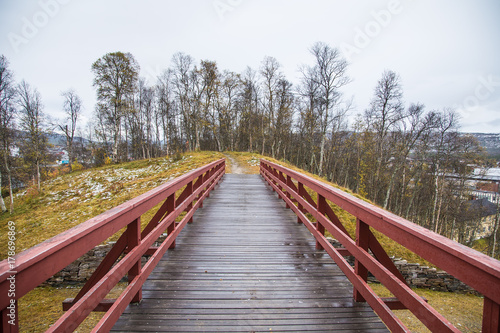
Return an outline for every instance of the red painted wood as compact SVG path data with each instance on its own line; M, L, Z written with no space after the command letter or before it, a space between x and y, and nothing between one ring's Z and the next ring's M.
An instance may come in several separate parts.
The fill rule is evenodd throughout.
M317 209L320 214L324 214L326 210L326 206L328 205L324 197L318 194ZM316 224L316 228L318 232L319 233L324 236L325 234L325 228L319 220ZM321 244L317 240L316 245L316 249L320 250L324 250Z
M500 305L497 303L486 297L484 299L483 315L482 332L485 333L496 333L500 332Z
M148 261L143 268L143 273L131 282L105 315L99 322L93 330L92 332L108 332L126 308L137 289L142 285L158 263L167 250L171 245L184 226L188 223L195 211L201 203L198 201L193 208L183 219L173 233L166 238L157 251ZM224 173L220 173L216 181L212 183L207 191L202 196L204 199L211 192ZM178 208L169 215L175 216L180 214L183 210L182 208Z
M1 324L0 329L0 333L18 333L19 331L18 311L18 307L17 300L13 300L15 301L11 304L8 307L0 311ZM8 298L8 294L5 294L4 298ZM10 302L10 297L9 299L9 304Z
M391 259L387 254L377 239L369 229L370 240L369 238L369 248L372 252L374 256L381 264L392 272L395 276L399 278L399 280L406 284L407 283L404 277L401 273L397 268L394 263Z
M320 234L304 213L303 214L295 205L292 209L297 215L312 234L321 244L325 250L336 263L342 271L348 278L356 289L360 291L363 296L368 302L372 308L384 322L392 332L409 332L406 327L389 308L382 299L377 296L371 289L366 282L359 278L350 265L336 249L328 242L324 236ZM276 186L272 181L270 177L274 177L270 174L266 174L265 178L272 187ZM302 198L298 198L299 202L303 202L304 206L313 209L315 208Z
M47 332L65 332L74 330L102 300L116 284L133 265L145 253L161 234L170 224L175 223L175 218L182 213L201 191L201 188L194 192L181 204L173 212L169 214L143 239L139 245L134 248L124 257L94 286L68 311L53 324ZM191 218L194 211L192 208L185 217L184 220ZM174 233L175 234L181 231L183 226L179 225ZM140 274L137 278L144 275Z
M188 189L188 193L190 196L193 192L193 180L186 185L186 189ZM192 201L194 200L191 200L187 207L186 212L190 213L189 212L191 211L193 206ZM188 223L192 223L193 222L192 217L188 222Z
M117 299L103 299L93 310L93 312L107 312L111 307L116 300ZM63 311L68 311L71 307L76 301L78 301L73 298L68 298L63 301Z
M370 237L370 233L369 226L360 220L358 218L356 221L356 245L358 248L367 252L369 244ZM367 282L368 275L368 271L364 265L356 258L355 261L355 269L354 267L355 272L363 281ZM358 302L364 302L365 300L361 294L358 290L354 289L353 293L354 300Z
M500 286L500 262L494 259L422 227L412 223L407 220L364 201L338 189L301 174L293 170L280 166L268 161L263 162L280 170L311 189L323 195L331 202L350 213L356 216L372 227L459 279L481 293L500 304L500 288L491 288L492 285Z
M127 245L129 252L138 246L141 242L141 219L137 218L131 223L127 227ZM137 276L141 274L141 261L142 255L132 266L128 272L128 281L129 283ZM132 299L132 302L136 303L141 301L142 297L142 289L139 289Z
M167 198L166 203L167 211L167 215L174 211L175 209L176 204L175 195L171 195ZM174 232L176 227L176 223L172 223L168 228L167 226L167 234L170 235ZM176 248L175 247L175 239L170 246L169 248L172 249Z
M302 183L299 182L298 184L298 188L297 190L298 196L303 196L303 193L306 192ZM307 212L306 211L302 205L298 201L298 209L303 213ZM300 220L299 216L297 222L300 223L302 223L301 218Z
M345 234L329 220L323 215L318 213L315 207L311 205L302 198L298 198L299 202L311 213L316 220L323 224L328 231L343 244L346 249L362 264L371 272L409 309L429 328L434 331L447 332L459 332L449 321L426 303L405 284L364 250L357 246L353 240ZM386 313L387 305L381 307L376 298L372 296L369 288L363 280L356 274L348 270L343 271L355 287L384 321L392 330L391 325L396 325L393 318ZM329 244L324 237L316 232L311 231L316 238L324 246ZM265 174L265 178L271 186L278 186L270 183L273 181L279 182L279 180L271 174ZM330 252L325 246L325 249L340 266L339 254L336 252ZM310 222L303 217L302 221L309 229ZM280 190L279 194L283 200L287 200L286 196ZM303 214L293 207L292 208L298 216ZM391 321L390 326L385 320Z
M385 297L381 298L388 307L392 310L405 310L407 309L405 305L400 302L397 298L391 297ZM423 297L422 298L426 303L427 301L427 299Z
M77 301L91 289L109 270L120 256L126 249L127 243L127 234L123 233L105 257L101 262L94 272L76 296L75 295L74 301Z
M188 208L197 199L204 188L211 189L219 182L225 171L225 160L219 160L185 174L81 224L17 255L16 260L16 299L21 297L47 279L124 227L131 225L127 229L134 231L124 233L94 274L89 282L67 313L63 315L49 331L64 331L74 329L89 313L95 309L114 285L128 272L133 276L143 276L140 270L140 259L144 253L150 250L152 244L164 230L174 223L175 216L171 213L168 219L163 217L169 204L164 204L142 233L145 237L141 241L140 222L140 216L170 196L175 196L175 192L194 180L212 172L212 176L207 178L197 191L192 192L176 211L177 215ZM9 265L5 259L0 264L0 294L7 294L8 290ZM113 267L111 267L127 246L129 242L129 250L125 257ZM9 303L9 299L0 296L0 309L5 309ZM191 216L195 212L193 208L187 216ZM198 202L194 207L198 207L202 202Z

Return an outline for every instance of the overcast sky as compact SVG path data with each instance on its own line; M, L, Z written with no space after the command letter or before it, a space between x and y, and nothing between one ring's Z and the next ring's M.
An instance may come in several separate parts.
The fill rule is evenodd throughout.
M73 87L83 99L86 119L91 117L96 99L92 81L91 64L106 53L119 51L132 53L141 67L141 74L151 84L162 70L170 66L173 53L184 52L199 60L215 60L221 70L225 69L240 73L248 66L257 70L264 56L273 56L281 63L283 71L291 82L298 83L300 76L298 69L301 64L313 64L309 49L318 40L340 49L349 62L348 74L353 80L343 91L347 97L354 96L355 107L350 119L368 107L375 86L385 69L397 71L401 76L406 104L417 102L425 104L428 110L454 107L461 115L461 130L465 132L500 132L500 1L496 0L360 0L356 1L334 0L134 0L25 0L0 0L0 53L6 56L17 81L25 80L40 91L47 115L61 116L62 102L61 92Z

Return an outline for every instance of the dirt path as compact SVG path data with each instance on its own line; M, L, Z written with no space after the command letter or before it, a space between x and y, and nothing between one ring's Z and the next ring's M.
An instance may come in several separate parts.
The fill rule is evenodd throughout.
M231 172L229 173L236 174L246 174L250 172L245 167L240 164L232 157L226 154L225 155L227 159L227 162L229 162Z

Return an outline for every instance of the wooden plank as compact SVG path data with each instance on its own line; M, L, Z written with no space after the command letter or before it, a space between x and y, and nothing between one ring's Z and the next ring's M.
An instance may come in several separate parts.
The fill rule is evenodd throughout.
M167 252L143 286L143 302L129 305L113 328L113 332L146 332L221 331L228 332L247 331L305 331L387 332L386 327L368 306L353 301L351 283L326 253L315 250L315 240L304 226L296 223L296 217L257 175L225 175L224 180L194 215L194 223L186 226L176 241L176 248Z

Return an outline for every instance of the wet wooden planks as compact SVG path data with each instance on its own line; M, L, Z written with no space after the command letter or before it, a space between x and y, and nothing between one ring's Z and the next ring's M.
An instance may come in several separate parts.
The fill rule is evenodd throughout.
M137 305L130 305L113 328L113 332L251 332L306 331L387 332L386 327L367 305L352 302L352 285L325 252L315 251L315 242L305 227L297 223L297 218L271 190L258 175L240 175L226 174L221 184L204 203L204 207L196 212L193 224L189 224L180 234L176 248L168 251L143 287L143 301Z

